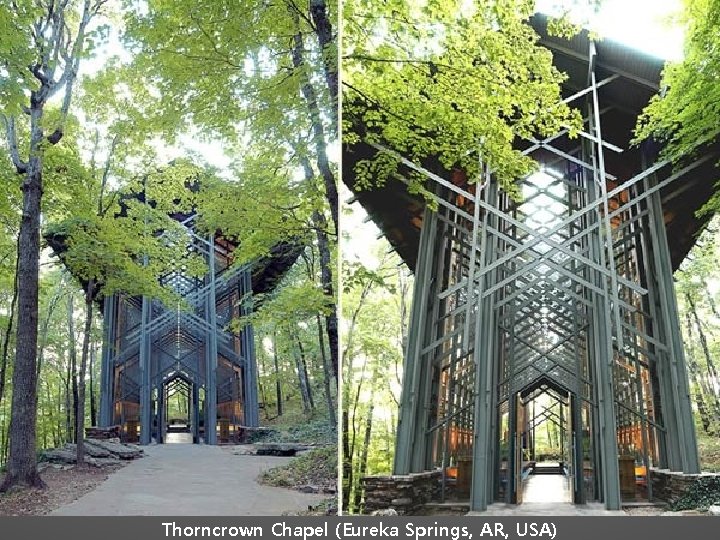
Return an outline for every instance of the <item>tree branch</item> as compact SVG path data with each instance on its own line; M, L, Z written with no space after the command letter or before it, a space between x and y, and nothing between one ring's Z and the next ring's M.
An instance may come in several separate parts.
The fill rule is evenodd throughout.
M15 121L13 116L8 117L2 113L1 117L5 126L6 136L12 162L18 174L23 174L27 172L27 163L21 160L19 153L17 135L15 127Z
M103 171L101 182L101 187L98 202L98 216L102 217L109 208L112 200L107 207L103 208L103 199L106 188L114 154L117 146L119 135L115 134L112 141Z
M93 8L101 6L103 1L99 0L93 5L90 0L85 0L83 8L83 12L82 16L70 55L66 57L66 64L62 75L58 81L50 88L50 93L54 92L57 88L64 86L65 92L60 110L60 117L57 128L46 138L52 144L57 144L62 138L72 98L73 87L78 73L80 60L84 43L87 27L92 17L97 11L93 12Z

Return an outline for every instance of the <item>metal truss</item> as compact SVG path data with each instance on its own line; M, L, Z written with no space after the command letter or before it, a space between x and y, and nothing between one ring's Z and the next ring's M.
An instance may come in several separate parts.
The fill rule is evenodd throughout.
M531 138L524 153L538 160L542 171L518 182L523 199L516 203L495 183L490 164L484 162L482 184L457 185L376 143L376 150L394 155L406 168L426 177L437 211L426 209L421 232L394 469L397 475L440 467L445 488L461 483L462 463L472 462L470 502L472 510L484 510L492 501L519 502L522 468L535 426L545 420L560 425L575 503L602 500L608 509L619 509L622 500L619 458L630 455L645 475L642 497L653 498L647 475L652 466L697 473L699 465L666 235L659 190L702 163L703 159L661 178L669 168L664 161L648 165L628 179L619 179L605 171L605 153L623 154L623 149L603 139L601 125L600 88L618 79L619 73L597 82L594 68L596 51L590 43L588 87L564 99L586 112L579 144L572 152L559 148L559 141L567 142L567 129L544 140ZM559 413L529 411L543 394L559 405Z
M182 298L182 305L169 306L147 297L132 297L117 294L104 300L104 341L102 361L100 423L104 426L120 424L125 438L147 444L153 440L162 444L166 431L165 404L168 396L179 384L188 394L193 441L214 444L233 438L242 426L257 426L258 420L257 375L252 327L248 326L236 334L226 327L232 318L249 314L252 291L250 266L228 267L226 251L212 238L198 235L194 228L194 215L181 222L186 232L187 250L203 256L208 266L208 274L202 279L189 277L180 266L159 279L162 284L173 289Z

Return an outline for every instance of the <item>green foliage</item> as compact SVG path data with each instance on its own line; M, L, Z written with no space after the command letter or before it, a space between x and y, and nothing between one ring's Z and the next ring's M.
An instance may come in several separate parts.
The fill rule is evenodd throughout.
M717 436L720 431L720 389L718 383L716 359L720 353L720 329L718 307L720 299L716 285L719 278L717 263L720 247L719 222L714 217L674 276L675 280L690 388L690 395L695 409L696 425L701 466L704 471L720 471L720 448Z
M258 477L258 481L263 484L280 487L295 488L309 485L334 488L337 481L338 454L336 444L327 447L312 450L294 459L287 465L273 468L264 472Z
M694 156L702 148L716 140L720 134L720 86L718 80L720 69L720 2L716 0L684 0L682 19L686 27L684 58L681 62L670 62L663 71L662 85L663 91L654 97L638 120L635 141L639 142L652 137L664 145L663 156L675 161ZM715 197L708 205L708 209L713 211L720 207L719 200Z
M720 476L708 476L704 477L699 477L682 496L670 504L670 509L674 511L693 509L698 509L707 510L710 506L720 504Z
M233 166L243 177L262 174L270 180L276 164L285 161L298 166L303 156L314 160L310 134L312 119L299 89L305 77L320 78L322 53L312 38L314 30L306 16L310 4L304 0L270 3L253 0L182 0L178 1L150 0L143 12L129 10L126 19L126 43L135 52L134 65L137 73L152 73L151 84L163 98L157 103L153 114L171 131L190 124L210 137L219 137L228 142L238 162ZM302 68L294 68L292 57L292 37L297 31L307 37L304 52L306 60ZM325 87L317 84L318 106L325 114L333 107ZM320 118L326 128L332 127L324 114ZM325 132L333 139L337 136L331 129ZM264 160L255 161L260 151ZM332 55L332 46L323 55ZM331 21L333 6L329 3Z
M301 263L296 263L273 291L264 295L255 295L254 299L256 306L252 313L233 322L233 327L237 330L241 329L244 325L250 323L259 328L266 328L270 331L275 328L302 321L309 321L318 313L325 314L330 308L328 301L318 283L307 275L307 271ZM282 319L278 319L278 314L282 314Z
M375 287L385 289L392 294L396 291L395 285L385 276L378 272L370 269L357 262L349 262L344 259L342 263L343 279L343 287L345 293L350 293L352 290Z
M309 221L313 209L322 208L322 202L306 185L291 181L292 171L282 162L284 157L277 155L268 161L263 144L257 155L248 155L236 182L218 181L204 183L198 196L198 206L200 213L200 226L207 230L221 230L227 236L236 240L240 246L234 254L235 264L244 264L269 255L272 248L280 242L288 242L307 245L312 242L312 231Z
M322 418L308 421L306 418L296 414L294 418L292 413L286 414L272 422L268 422L272 429L267 431L258 432L258 436L253 442L276 443L293 443L327 445L335 445L337 442L337 433L328 424L326 419Z
M291 391L293 357L302 344L309 354L311 386L321 382L321 347L314 316L332 316L336 310L334 295L327 293L335 282L333 224L324 217L338 202L330 193L338 169L327 148L337 140L334 101L324 73L334 67L335 37L321 50L317 26L311 22L309 1L298 0L270 3L253 0L151 0L142 6L128 1L124 41L134 54L131 70L150 86L149 96L162 96L146 113L169 141L174 141L177 132L189 129L208 140L221 142L232 161L222 175L202 183L197 198L199 224L206 232L219 233L239 244L232 264L241 265L267 257L278 243L320 249L318 233L330 235L330 252L323 274L315 268L308 272L308 279L285 284L268 298L255 298L257 308L251 316L232 323L236 329L251 321L255 326L259 355L268 367L273 364L263 340L276 335L282 346L280 372L260 368L261 385L268 388L284 375L282 390ZM333 4L326 3L329 20L334 22Z
M715 435L709 436L703 433L699 427L696 429L698 433L698 446L702 470L705 472L709 472L720 473L720 439Z
M403 354L405 344L410 300L411 280L409 272L395 253L388 253L388 243L382 239L369 249L369 257L361 263L343 262L343 309L344 331L343 411L347 420L343 432L343 447L347 449L343 469L345 473L343 489L349 498L351 512L357 511L354 502L361 489L360 478L363 474L375 474L390 473L393 462ZM366 439L369 422L370 438ZM346 475L351 470L352 479Z
M432 0L425 2L380 2L376 0L353 0L344 3L344 141L351 143L360 140L382 142L416 163L437 160L446 169L463 168L474 183L480 175L480 160L489 163L505 189L518 196L513 182L534 170L536 164L513 147L517 138L553 135L563 127L569 127L572 135L580 125L580 115L562 103L559 85L567 78L553 66L551 52L537 44L539 38L527 21L534 11L534 2L526 0L489 0L475 3L471 9L461 0ZM377 163L360 162L356 174L358 187L365 188L384 183L397 169L396 163L382 156Z
M95 178L86 175L86 195L83 202L75 200L75 211L71 217L47 226L47 236L56 239L62 246L60 254L64 265L82 282L92 280L102 286L104 296L119 292L134 295L144 295L161 299L172 306L179 301L170 290L163 287L158 278L181 266L189 276L199 277L206 273L206 266L201 256L186 249L190 239L185 228L170 216L175 213L190 212L194 201L187 185L198 180L200 170L185 161L180 161L161 170L154 171L144 176L141 182L131 181L125 189L106 195L98 207L105 209L99 214L94 197L100 197L100 189ZM148 199L148 205L140 199Z

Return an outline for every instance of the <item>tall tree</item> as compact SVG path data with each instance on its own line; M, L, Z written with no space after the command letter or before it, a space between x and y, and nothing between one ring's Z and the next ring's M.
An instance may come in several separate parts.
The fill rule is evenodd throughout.
M7 38L0 41L0 54L8 83L0 97L0 117L4 126L7 146L16 172L22 179L23 204L18 246L18 311L10 437L10 454L5 478L0 491L4 491L16 484L43 486L36 467L36 396L37 388L36 365L38 323L38 276L40 217L43 183L43 159L47 145L57 144L65 133L66 123L81 60L87 53L91 22L107 0L60 1L46 0L41 2L19 0L8 4L0 5L0 32ZM46 114L49 100L56 94L60 96L60 110Z

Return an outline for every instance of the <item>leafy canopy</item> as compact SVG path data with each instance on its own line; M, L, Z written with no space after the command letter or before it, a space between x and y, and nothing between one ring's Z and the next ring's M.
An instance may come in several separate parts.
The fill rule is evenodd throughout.
M548 136L567 126L573 132L580 124L580 115L561 102L560 86L566 77L553 66L551 52L538 44L539 37L527 21L535 10L534 2L526 0L485 0L471 4L460 0L390 0L350 0L344 3L344 141L353 143L359 140L380 141L416 162L436 157L447 170L459 166L476 182L480 170L478 153L492 168L505 189L514 194L513 180L528 175L535 167L534 161L513 147L518 137ZM398 167L391 157L382 154L374 163L362 162L357 171L358 187L370 187L374 181L384 182Z
M663 156L676 161L685 156L695 154L699 148L717 139L720 134L720 0L684 0L683 20L686 25L685 54L683 61L670 63L664 69L662 83L664 91L653 98L640 118L636 130L636 142L652 137L664 144Z

